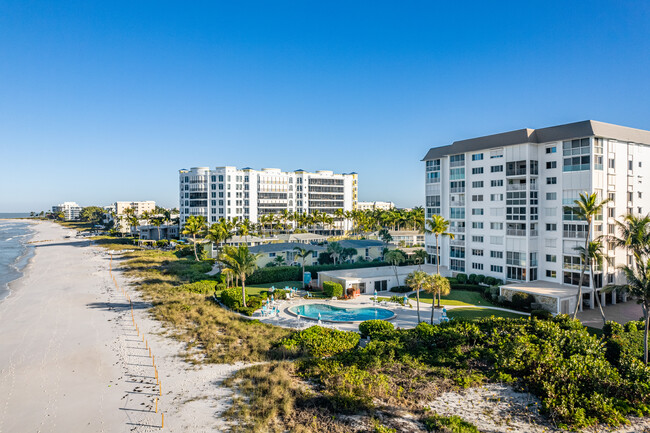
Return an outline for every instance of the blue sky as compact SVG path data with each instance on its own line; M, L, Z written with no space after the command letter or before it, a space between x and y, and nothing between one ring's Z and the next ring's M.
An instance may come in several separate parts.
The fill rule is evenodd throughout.
M422 157L430 147L448 144L455 140L526 127L534 128L592 119L650 130L650 4L646 2L577 1L573 2L252 2L68 1L64 2L0 1L0 212L41 210L70 199L83 205L106 204L119 200L155 200L166 206L176 206L178 168L227 165L360 173L360 200L393 200L400 206L422 205L424 187Z

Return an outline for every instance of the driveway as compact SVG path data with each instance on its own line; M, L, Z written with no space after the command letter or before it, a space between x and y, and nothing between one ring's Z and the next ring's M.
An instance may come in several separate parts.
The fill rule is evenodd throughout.
M618 303L615 305L607 305L603 310L607 321L615 321L619 323L624 324L629 321L638 320L643 317L643 312L640 304L636 304L636 300L632 299L622 303ZM596 309L587 309L577 315L578 319L586 326L597 328L602 328L603 326L602 320L599 309L595 308Z

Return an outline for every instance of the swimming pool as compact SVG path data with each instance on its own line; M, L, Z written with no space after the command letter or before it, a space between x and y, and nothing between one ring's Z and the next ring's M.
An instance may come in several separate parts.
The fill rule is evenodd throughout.
M364 320L378 319L385 320L393 318L395 315L392 311L382 308L371 307L355 308L345 308L324 304L306 304L288 308L291 313L308 318L314 319L318 319L319 312L323 321L347 322L366 321Z

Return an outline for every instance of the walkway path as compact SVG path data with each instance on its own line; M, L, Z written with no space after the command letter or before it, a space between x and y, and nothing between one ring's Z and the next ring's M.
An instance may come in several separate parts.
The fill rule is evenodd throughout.
M643 317L643 313L641 305L637 304L635 300L630 300L624 303L620 303L604 307L604 312L607 321L611 320L623 324L633 320L638 320ZM582 312L578 313L578 319L586 326L602 329L603 324L599 308L587 309Z

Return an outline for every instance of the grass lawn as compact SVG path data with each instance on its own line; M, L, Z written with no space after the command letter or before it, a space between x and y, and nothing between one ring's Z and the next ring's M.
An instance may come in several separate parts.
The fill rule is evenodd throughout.
M451 290L450 294L442 297L442 305L455 306L474 305L496 306L489 301L485 299L477 292L462 290ZM432 301L432 294L421 292L420 297L421 302L430 304ZM409 298L415 301L415 294L411 294Z
M520 314L497 310L478 308L455 308L447 311L448 318L471 319L469 320L493 316L497 317L508 318L527 318L528 316L524 314Z

